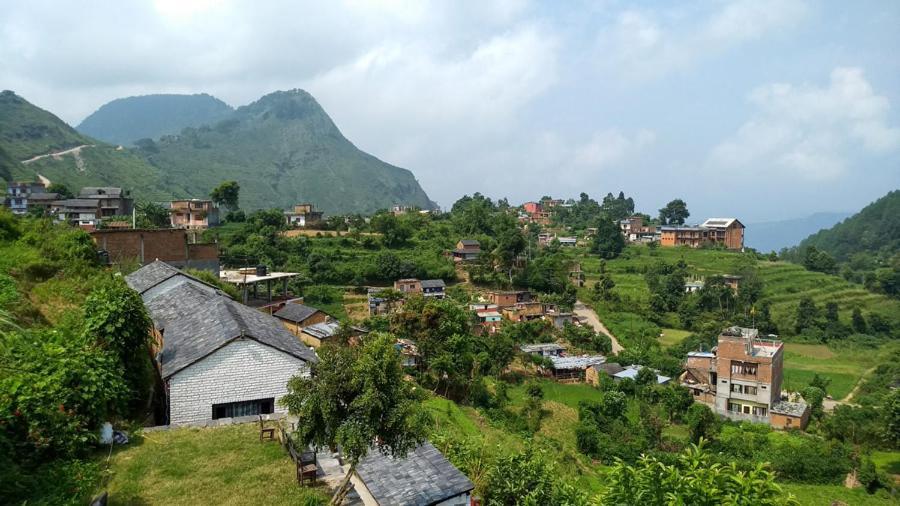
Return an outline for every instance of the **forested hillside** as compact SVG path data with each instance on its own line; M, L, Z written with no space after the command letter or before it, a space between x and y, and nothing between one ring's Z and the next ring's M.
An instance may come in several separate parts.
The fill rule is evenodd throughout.
M53 114L31 104L10 90L0 92L0 150L4 151L14 160L21 161L53 151L58 151L85 144L92 144L93 140L79 133Z
M80 132L109 143L126 146L133 145L137 140L146 138L155 139L168 134L176 134L186 127L196 127L215 123L233 111L231 107L222 101L207 94L184 95L166 94L124 97L105 104L82 121L76 128Z

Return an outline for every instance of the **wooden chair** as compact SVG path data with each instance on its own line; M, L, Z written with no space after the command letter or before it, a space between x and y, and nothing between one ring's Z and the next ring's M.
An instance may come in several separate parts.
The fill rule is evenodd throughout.
M300 483L302 484L304 480L308 480L310 483L315 484L317 472L317 459L316 452L313 450L300 453L300 459L298 465L298 475L300 479Z
M275 427L266 427L265 421L261 415L258 415L259 424L260 428L260 433L259 437L261 442L268 440L269 441L275 441Z

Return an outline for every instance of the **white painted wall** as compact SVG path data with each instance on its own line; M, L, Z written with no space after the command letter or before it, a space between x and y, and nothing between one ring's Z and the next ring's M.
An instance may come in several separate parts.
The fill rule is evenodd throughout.
M275 412L279 413L287 411L277 404L277 400L287 393L287 383L290 378L299 374L309 375L309 368L305 361L250 339L239 339L179 372L169 380L170 424L174 425L201 422L212 419L212 404L254 400L272 397L276 399Z

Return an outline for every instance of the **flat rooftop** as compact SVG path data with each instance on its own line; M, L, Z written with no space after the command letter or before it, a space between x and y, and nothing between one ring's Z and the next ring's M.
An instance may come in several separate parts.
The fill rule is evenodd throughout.
M259 276L255 274L244 274L237 270L224 270L220 272L220 280L237 285L252 284L262 282L294 277L298 276L301 273L285 272L270 272L263 276Z

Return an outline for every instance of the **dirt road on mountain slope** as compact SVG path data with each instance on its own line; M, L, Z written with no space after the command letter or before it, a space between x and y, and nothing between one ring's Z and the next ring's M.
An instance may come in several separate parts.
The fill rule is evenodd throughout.
M57 158L70 153L76 155L80 154L81 149L87 147L94 147L96 145L88 144L78 146L65 150L57 152L50 153L33 157L27 160L24 160L20 163L28 164L44 158L51 157Z
M596 332L602 333L610 338L612 345L612 352L616 354L625 349L619 344L617 339L605 326L600 320L595 311L580 301L576 301L573 311L577 316L585 318L589 322Z

